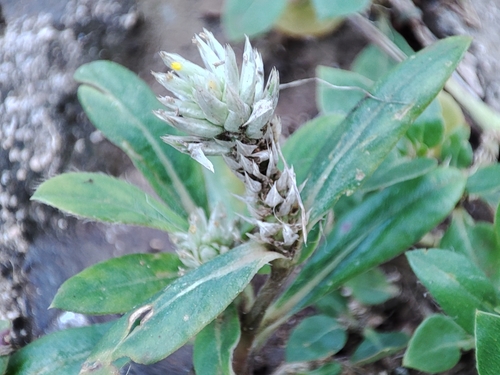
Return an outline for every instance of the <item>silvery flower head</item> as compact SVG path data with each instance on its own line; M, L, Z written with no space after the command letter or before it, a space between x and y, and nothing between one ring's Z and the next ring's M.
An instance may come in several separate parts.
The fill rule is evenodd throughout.
M225 155L234 145L233 141L243 137L256 140L261 139L264 135L266 124L272 119L277 104L279 92L279 78L276 69L272 70L266 85L264 85L264 73L261 55L253 48L246 37L241 72L238 68L234 52L229 45L222 46L209 31L205 30L193 39L198 48L205 67L201 67L185 59L178 54L161 52L160 56L171 70L167 73L153 73L158 82L176 96L159 97L160 102L167 108L154 111L157 116L182 132L187 133L188 137L164 136L163 140L182 152L190 154L193 158L212 171L213 167L206 157L208 155Z

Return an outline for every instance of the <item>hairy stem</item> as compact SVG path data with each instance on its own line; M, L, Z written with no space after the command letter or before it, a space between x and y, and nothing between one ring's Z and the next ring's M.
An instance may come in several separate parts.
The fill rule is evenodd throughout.
M243 314L242 318L241 337L238 345L234 353L234 370L236 374L246 375L250 375L252 370L251 365L249 360L251 355L253 344L260 325L267 309L272 302L281 290L283 284L293 269L292 261L288 259L279 259L272 262L271 267L271 274L264 285L259 292L255 302L251 309L247 314Z

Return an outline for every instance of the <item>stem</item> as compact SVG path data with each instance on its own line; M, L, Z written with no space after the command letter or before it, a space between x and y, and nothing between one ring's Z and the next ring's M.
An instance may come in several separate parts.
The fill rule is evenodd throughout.
M267 309L281 290L283 284L293 269L292 262L288 259L277 259L271 263L271 273L265 284L261 289L252 308L249 313L242 316L242 320L241 337L237 347L234 353L234 369L236 374L247 375L251 374L252 369L249 360L255 338L263 318Z

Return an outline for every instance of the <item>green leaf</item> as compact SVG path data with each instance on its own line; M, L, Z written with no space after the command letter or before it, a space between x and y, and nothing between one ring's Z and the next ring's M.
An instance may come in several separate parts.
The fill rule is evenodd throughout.
M440 243L440 248L452 250L468 257L474 263L482 269L485 273L496 285L500 285L500 248L498 245L498 240L493 225L489 223L483 222L475 223L468 213L462 208L457 208L453 213L451 223L444 235Z
M288 138L282 149L283 154L288 164L294 167L297 183L299 185L304 182L316 158L329 136L340 123L343 117L339 115L328 115L318 117L310 121L303 125Z
M270 308L266 319L273 321L277 319L281 320L293 313L313 303L324 295L336 289L351 278L400 254L443 220L454 207L462 195L465 184L465 178L458 170L447 168L439 168L419 178L394 185L369 197L357 207L340 218L322 246L318 248L288 289Z
M287 0L274 0L270 2L265 0L226 0L223 10L222 17L222 23L225 32L229 39L236 41L244 38L245 35L252 37L256 35L270 30L282 13L286 6Z
M374 268L366 272L356 276L347 281L344 285L352 292L352 296L364 305L373 305L380 304L395 296L399 293L399 289L395 285L388 282L384 273L379 268Z
M476 314L475 335L476 349L476 356L477 368L479 375L497 375L500 368L500 344L498 339L500 336L500 316L479 311L477 311Z
M333 317L337 317L340 315L346 314L349 311L348 306L348 299L340 294L341 293L337 290L327 294L318 300L314 305L317 310L323 314Z
M232 362L233 351L238 343L240 336L240 327L237 309L231 304L223 313L201 331L196 337L194 346L193 359L196 375L233 375Z
M347 337L345 330L335 319L324 315L317 315L304 319L293 331L286 346L285 357L287 362L295 362L319 360L326 358L336 353L342 349L346 343Z
M440 160L449 160L449 165L464 168L470 166L473 160L473 152L471 144L469 142L470 128L466 127L458 127L451 132L445 139L442 145Z
M438 99L434 99L429 105L410 127L407 132L406 135L416 147L417 154L421 155L425 155L428 149L439 145L444 141L445 127L444 120L442 114L442 110Z
M366 181L360 188L364 193L388 187L397 183L413 179L429 172L436 168L437 164L436 159L424 158L420 158L410 159L401 157L394 160L388 159L385 160L374 173L373 175L366 179Z
M86 327L78 328L73 328L47 335L35 341L14 353L11 358L9 364L7 374L12 375L73 375L78 374L80 368L83 362L96 344L113 323L108 323Z
M210 211L211 213L218 204L222 204L225 208L225 212L229 219L236 219L236 215L243 213L245 209L245 204L235 196L244 196L244 185L229 168L221 157L210 157L210 160L214 166L215 174L203 167L203 172L205 177L207 194Z
M428 250L415 250L406 253L410 266L422 283L428 290L444 311L469 333L474 333L474 317L476 309L493 312L495 306L499 303L496 290L484 273L465 256L448 250L436 249Z
M55 177L41 184L31 198L52 206L74 215L94 220L106 222L145 226L166 231L187 230L187 220L179 216L167 206L136 187L121 180L98 173L66 173Z
M124 151L130 158L136 167L146 178L160 198L176 212L185 216L197 207L207 207L203 177L200 165L187 155L182 154L162 141L159 137L169 134L177 134L176 130L157 118L152 111L162 107L147 84L126 68L110 61L96 61L80 67L75 74L75 79L82 84L78 90L78 96L83 108L94 125L113 143Z
M168 253L160 253L156 254L132 254L104 261L88 268L66 281L59 289L50 307L87 314L107 314L124 313L139 305L165 287L179 276L179 270L183 265L176 254Z
M466 189L469 194L479 196L493 207L496 208L500 201L500 164L496 163L479 169L473 174L469 178L467 182Z
M402 332L395 332L381 333L370 330L366 330L364 333L365 338L352 355L350 361L355 364L361 366L370 363L378 361L378 360L394 354L405 348L409 340L408 335Z
M429 373L436 373L445 371L455 366L459 361L461 354L461 349L470 350L473 346L473 339L451 318L440 314L427 317L419 326L416 330L409 343L403 359L403 366L415 369Z
M397 63L375 45L368 45L357 55L351 66L352 70L353 71L370 80L375 81L387 74L391 69L397 65Z
M395 68L387 77L376 84L372 92L377 99L366 97L356 109L350 113L341 125L335 128L316 158L302 193L306 209L311 209L310 218L310 225L323 216L333 205L342 194L350 194L361 184L365 177L370 176L380 164L413 122L439 92L470 44L470 37L453 37L440 41L412 56Z
M321 79L336 86L342 86L346 88L340 88L336 89L328 86L323 83L318 83L316 92L317 104L320 111L326 114L337 114L343 118L367 95L361 90L356 90L357 87L369 91L374 82L358 73L345 70L323 66L319 66L316 70L316 76Z
M370 0L312 0L315 9L319 19L323 19L337 17L344 17L352 14L358 12L362 11L367 8L370 4Z
M11 321L7 320L0 319L0 375L2 375L6 372L9 361L9 355L6 353L9 353L11 349L10 345L6 342L5 338L9 336L11 331Z
M281 256L280 254L266 250L263 246L249 242L215 258L174 281L161 292L149 300L146 304L123 316L107 333L84 364L81 375L92 374L91 367L97 365L110 372L114 367L113 362L126 356L137 363L150 364L161 360L183 345L217 317L239 294L263 265Z

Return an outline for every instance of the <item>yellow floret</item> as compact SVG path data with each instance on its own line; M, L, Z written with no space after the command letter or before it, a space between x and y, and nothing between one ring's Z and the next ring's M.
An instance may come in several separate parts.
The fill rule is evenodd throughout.
M171 68L176 71L178 71L182 69L182 64L179 62L175 61L171 63Z

